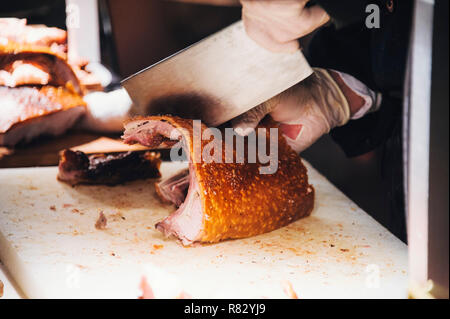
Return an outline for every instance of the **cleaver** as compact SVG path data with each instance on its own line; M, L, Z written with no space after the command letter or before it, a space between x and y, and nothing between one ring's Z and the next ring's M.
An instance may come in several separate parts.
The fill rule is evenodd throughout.
M300 50L293 53L274 53L263 48L247 36L242 21L238 21L224 29L202 40L123 80L122 84L130 96L133 102L132 115L146 115L169 114L187 118L199 119L209 126L218 126L260 104L280 93L311 75L313 71Z

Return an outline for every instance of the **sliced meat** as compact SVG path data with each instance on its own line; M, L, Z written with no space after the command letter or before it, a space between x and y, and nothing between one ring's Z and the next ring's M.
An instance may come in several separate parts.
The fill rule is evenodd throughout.
M187 194L184 201L177 210L162 221L156 224L155 227L167 237L172 236L173 235L181 241L183 245L189 245L195 242L216 242L225 239L232 238L249 237L253 234L240 234L236 237L232 237L229 230L224 229L225 233L213 235L214 230L208 234L205 234L206 231L205 226L206 221L210 219L210 215L203 210L202 200L200 196L200 188L194 172L194 165L190 164L189 183ZM221 216L214 216L218 219L212 222L215 224L234 222L221 220Z
M163 202L175 204L178 207L183 203L186 197L190 179L189 174L189 169L185 169L171 177L160 182L155 184L155 188L158 195Z
M58 180L62 181L71 185L82 184L96 184L115 185L134 180L149 178L158 178L161 176L159 170L161 161L158 153L146 151L125 152L104 154L95 154L87 155L80 151L63 150L60 155Z
M66 87L73 90L79 94L83 94L79 80L76 75L71 66L66 62L65 57L55 53L48 48L44 47L9 42L5 45L0 44L0 68L3 74L0 78L0 85L12 87L23 85L49 85ZM19 70L24 66L27 66L29 74ZM44 81L41 73L46 73L48 76ZM32 66L34 69L29 70Z
M308 184L307 172L298 155L287 144L282 135L278 136L278 168L274 174L259 174L260 163L249 163L246 157L245 163L207 163L191 159L198 159L203 149L210 141L194 144L192 120L169 116L153 116L132 120L125 125L124 139L126 143L139 143L146 146L171 145L181 141L189 155L189 187L185 200L175 212L157 224L156 228L168 236L176 236L185 246L194 242L216 242L227 239L253 236L277 229L311 213L314 205L314 188ZM178 196L173 196L166 188L159 186L160 191L164 188L163 197L173 202L178 200ZM277 127L269 117L259 127ZM208 128L202 125L201 129L202 133ZM266 134L266 141L269 146L269 136ZM225 152L225 140L221 150ZM182 174L179 180L187 178ZM174 184L169 181L168 185Z
M160 121L156 120L152 120L146 121L145 119L141 120L137 120L126 123L126 129L123 136L125 143L139 143L142 145L152 148L166 148L174 145L182 138L182 134L177 129L176 131L170 122L163 120Z
M30 87L9 88L0 86L0 145L14 146L20 142L27 142L40 135L60 135L75 124L75 123L85 112L85 103L79 95L61 87L57 88L50 86L45 86L40 88Z
M100 211L99 216L94 226L95 226L95 228L99 230L103 230L106 229L107 223L107 219L102 211L101 213Z

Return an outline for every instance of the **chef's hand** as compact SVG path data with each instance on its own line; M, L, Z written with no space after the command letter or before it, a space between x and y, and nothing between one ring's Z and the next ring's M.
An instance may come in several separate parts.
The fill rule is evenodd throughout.
M297 39L310 33L324 24L329 21L330 17L321 7L317 5L306 7L305 6L309 0L241 0L242 8L242 19L248 35L256 42L266 49L276 52L292 52L300 48Z
M94 92L86 94L83 98L87 104L87 111L80 123L81 128L91 130L89 131L104 132L123 132L123 122L130 118L130 111L132 106L132 102L128 94L124 88L121 88L110 92Z
M377 111L381 102L381 96L350 75L331 70L316 68L310 77L273 98L232 120L232 126L239 135L248 135L266 115L270 114L273 119L280 123L280 131L285 137L289 145L297 152L303 151L324 134L328 133L332 128L346 124L351 119L358 119L368 112Z

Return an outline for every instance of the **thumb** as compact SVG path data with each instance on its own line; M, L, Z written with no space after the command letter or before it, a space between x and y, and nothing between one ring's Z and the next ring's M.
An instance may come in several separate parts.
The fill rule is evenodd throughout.
M231 124L234 129L236 133L242 136L246 136L252 132L263 118L271 111L270 103L263 103L246 112L231 120Z

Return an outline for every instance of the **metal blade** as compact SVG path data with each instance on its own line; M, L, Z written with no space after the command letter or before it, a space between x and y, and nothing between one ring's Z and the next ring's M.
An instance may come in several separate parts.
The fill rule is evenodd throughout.
M135 105L134 113L141 115L170 114L190 118L197 118L212 126L219 125L241 114L273 97L306 78L311 74L312 70L300 50L294 53L273 53L261 47L246 35L242 20L201 41L125 79L122 84L128 92Z

